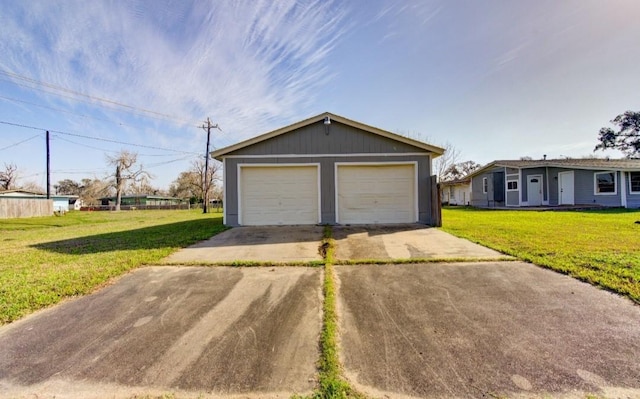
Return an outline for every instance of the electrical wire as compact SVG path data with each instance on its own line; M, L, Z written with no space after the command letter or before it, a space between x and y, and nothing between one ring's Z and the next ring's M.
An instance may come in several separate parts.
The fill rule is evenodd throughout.
M94 96L38 80L25 76L3 70L0 70L0 74L29 83L33 85L38 85L46 87L50 89L59 91L92 100L92 102L100 102L112 106L120 107L130 111L132 111L149 116L154 115L155 118L159 118L167 120L171 120L182 123L192 123L192 121L174 116L147 109L136 107L105 98ZM21 86L43 91L52 94L59 95L61 94L22 84L9 80L7 81ZM60 95L69 98L74 98L72 97L66 96Z
M121 152L120 151L103 149L103 148L92 146L76 142L62 137L57 135L52 135L53 139L60 140L76 145L83 147L92 149L104 152L112 153L116 154ZM174 156L174 154L143 154L137 153L136 155L140 157L165 157Z
M41 136L39 133L38 135L36 135L21 141L7 146L2 148L0 148L0 152L1 151L17 146L21 144L29 141Z
M5 96L0 96L0 99L3 99L9 101L22 103L42 108L52 110L57 112L61 112L78 116L82 118L87 118L100 121L111 123L121 126L125 126L134 128L134 126L111 120L83 114L59 108L53 107L48 106L27 101Z
M89 136L73 133L56 130L49 129L45 129L40 127L36 127L28 125L15 123L6 121L0 121L0 125L1 124L18 127L35 130L44 131L49 131L50 133L54 133L76 137L93 140L107 142L136 147L179 153L191 155L199 155L199 153L194 152L177 150L159 147L140 144L129 143L116 140Z

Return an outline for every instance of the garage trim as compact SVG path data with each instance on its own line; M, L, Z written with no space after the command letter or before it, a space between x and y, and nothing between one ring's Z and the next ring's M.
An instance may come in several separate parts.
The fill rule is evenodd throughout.
M317 178L316 178L318 187L317 188L318 201L317 218L317 223L321 223L321 182L320 163L280 163L276 164L270 163L243 163L237 165L237 184L238 206L238 224L243 226L242 214L243 216L242 207L242 175L241 171L243 167L275 168L296 167L316 167Z
M414 206L414 221L419 221L418 190L418 163L415 161L405 161L403 162L335 162L334 164L335 210L335 214L336 224L340 223L339 216L339 209L338 170L340 166L393 166L412 165L414 170L414 180L413 184L414 188L413 198Z

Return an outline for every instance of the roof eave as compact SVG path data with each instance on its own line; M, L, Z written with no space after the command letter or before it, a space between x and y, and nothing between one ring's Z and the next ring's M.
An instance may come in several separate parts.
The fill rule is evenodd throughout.
M289 125L266 133L238 143L213 151L210 153L213 158L222 161L225 155L232 152L295 130L320 121L328 117L337 122L388 138L408 144L425 150L432 153L434 158L443 154L445 150L443 148L435 146L393 133L371 126L336 115L329 112L326 112Z

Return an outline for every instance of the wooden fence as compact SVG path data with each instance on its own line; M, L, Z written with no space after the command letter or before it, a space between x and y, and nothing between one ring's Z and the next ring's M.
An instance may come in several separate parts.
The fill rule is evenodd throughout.
M0 197L0 219L36 217L43 216L50 216L54 214L53 205L53 200L44 198L40 199L28 198L20 198Z

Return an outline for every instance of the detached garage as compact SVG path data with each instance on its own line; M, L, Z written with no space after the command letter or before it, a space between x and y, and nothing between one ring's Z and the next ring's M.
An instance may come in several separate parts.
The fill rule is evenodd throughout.
M213 152L212 156L224 164L224 223L231 226L250 225L343 224L434 223L431 219L432 193L436 188L431 177L432 159L442 154L444 149L401 136L329 113L324 113L297 123Z

